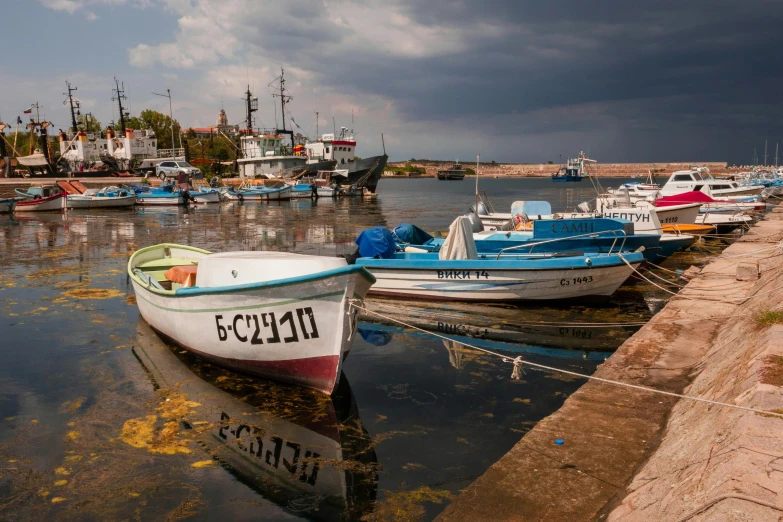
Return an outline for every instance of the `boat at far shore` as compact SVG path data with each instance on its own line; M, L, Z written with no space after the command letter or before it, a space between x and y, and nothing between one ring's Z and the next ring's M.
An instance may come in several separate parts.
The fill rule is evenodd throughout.
M466 172L465 168L458 161L449 168L447 169L438 170L437 175L437 179L442 180L463 180L465 176Z

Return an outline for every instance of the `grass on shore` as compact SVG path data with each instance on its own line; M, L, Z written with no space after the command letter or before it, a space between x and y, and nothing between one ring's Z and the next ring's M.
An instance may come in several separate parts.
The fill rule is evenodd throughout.
M767 309L758 311L754 316L754 323L760 328L766 328L776 324L783 324L783 311L771 310Z

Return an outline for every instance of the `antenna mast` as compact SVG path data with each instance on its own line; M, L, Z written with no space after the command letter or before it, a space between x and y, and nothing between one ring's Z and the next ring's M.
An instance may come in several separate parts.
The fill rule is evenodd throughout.
M318 111L314 111L316 115L316 141L319 137L319 113Z
M248 135L252 135L252 113L258 111L258 98L252 96L248 84L248 88L245 94L246 94L245 100L246 104L246 130Z
M276 132L283 134L289 134L291 138L291 144L293 149L294 141L293 130L289 131L286 128L285 106L294 98L286 93L284 74L284 70L281 66L281 74L279 78L279 93L272 93L273 98L280 97L282 121L282 130L277 128ZM268 85L273 86L274 81Z
M124 81L121 88L119 81L114 77L115 83L114 95L112 101L118 101L119 113L121 130L123 137L126 132L125 118L125 114L124 109L122 105L122 100L127 100L124 89Z
M78 101L74 102L72 92L78 89L75 87L71 87L70 83L66 79L66 84L68 92L63 94L68 95L68 102L70 106L70 111L72 119L72 128L74 133L78 132L78 126L76 118L75 109L80 109L80 104Z

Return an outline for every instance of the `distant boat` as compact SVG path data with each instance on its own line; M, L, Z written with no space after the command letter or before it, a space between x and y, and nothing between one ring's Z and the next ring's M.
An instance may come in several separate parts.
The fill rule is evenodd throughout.
M437 175L438 180L463 180L466 172L464 167L457 161L450 168L446 169L438 170Z
M62 192L50 196L34 199L29 199L18 201L13 212L17 213L22 212L58 211L64 211L66 208L66 194Z
M580 151L578 157L574 159L569 159L566 166L560 168L560 169L557 173L553 174L551 178L553 182L580 182L585 177L589 175L585 167L585 163L596 163L596 161L588 158L585 153Z

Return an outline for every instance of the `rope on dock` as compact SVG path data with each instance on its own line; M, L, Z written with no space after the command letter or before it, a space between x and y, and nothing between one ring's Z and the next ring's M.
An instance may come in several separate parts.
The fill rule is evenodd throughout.
M698 301L729 302L734 302L740 304L754 298L774 292L779 290L779 288L774 288L768 291L763 292L759 292L751 296L743 297L728 297L720 299L716 299L705 296L701 296L693 297L679 294L663 287L646 277L628 262L622 254L618 253L616 255L638 276L650 284L667 293L682 299ZM693 289L699 291L709 291L709 289ZM772 249L777 249L781 245L778 245ZM762 249L761 251L766 250L770 250L768 249Z
M502 362L509 362L515 365L510 378L519 380L523 365L535 368L600 382L607 384L635 389L641 391L720 406L755 413L783 418L783 413L757 409L738 405L670 392L649 387L607 379L540 364L525 360L518 356L512 359L494 351L483 348L433 332L415 326L368 309L362 306L357 306L354 300L350 300L350 305L366 313L374 315L403 326L444 340L457 343L478 351L501 358Z

